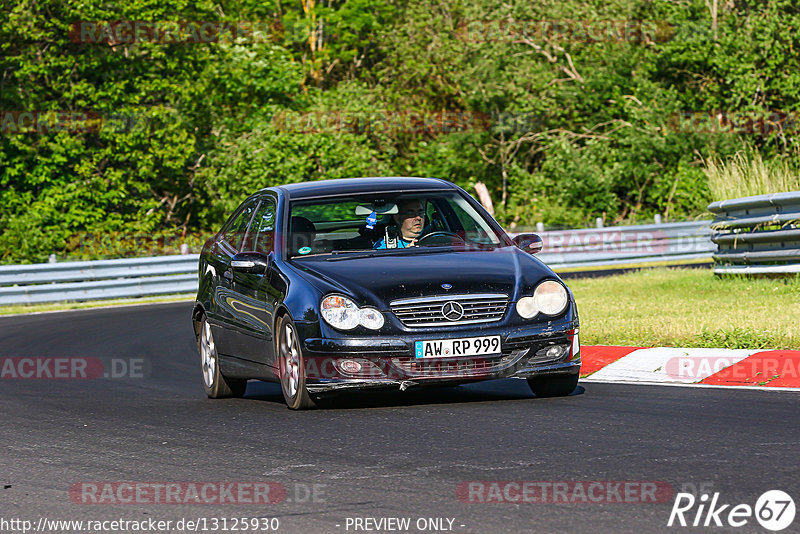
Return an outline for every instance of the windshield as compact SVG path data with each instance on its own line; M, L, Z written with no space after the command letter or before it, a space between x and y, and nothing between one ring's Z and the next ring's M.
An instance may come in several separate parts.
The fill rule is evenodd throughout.
M376 193L334 199L317 199L292 202L288 244L289 257L352 252L383 253L390 250L405 249L417 251L424 247L453 247L477 249L490 248L505 244L503 239L465 198L455 192L404 194Z

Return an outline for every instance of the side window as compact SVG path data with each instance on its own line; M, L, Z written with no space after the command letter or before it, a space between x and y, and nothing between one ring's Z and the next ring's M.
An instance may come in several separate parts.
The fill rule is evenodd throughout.
M458 206L454 206L454 211L464 229L466 236L470 241L477 242L487 242L487 235L478 225L475 219Z
M273 250L276 215L276 206L273 198L264 198L257 209L248 233L245 250L259 252L264 254L268 254Z
M457 198L451 203L451 207L458 220L458 222L463 228L467 240L478 243L491 244L496 244L499 240L483 218L462 198Z
M450 231L446 218L436 200L429 200L427 204L426 223L428 227L427 230L431 232L436 231Z
M257 205L257 200L253 200L248 202L235 218L221 238L230 245L235 251L240 251L241 247L246 231Z

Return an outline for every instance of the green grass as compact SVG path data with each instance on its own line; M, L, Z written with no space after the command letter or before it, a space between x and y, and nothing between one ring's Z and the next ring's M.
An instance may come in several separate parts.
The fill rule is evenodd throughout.
M800 349L800 281L799 277L779 279L759 279L739 277L716 278L708 269L650 269L601 278L566 280L576 298L581 321L581 343L590 345L670 346L691 347Z
M183 301L192 301L195 295L179 294L161 296L125 299L109 300L102 300L83 302L73 302L53 303L30 305L20 305L0 306L0 316L33 313L107 307L135 305L144 304Z
M715 158L706 161L705 171L713 199L717 201L757 195L791 191L800 191L800 174L788 164L787 160L764 162L758 151L752 150L745 153L739 153L725 161Z

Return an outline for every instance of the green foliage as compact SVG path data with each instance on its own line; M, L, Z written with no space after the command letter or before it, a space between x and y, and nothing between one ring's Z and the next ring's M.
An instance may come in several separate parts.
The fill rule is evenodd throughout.
M211 5L188 7L182 4L158 7L141 1L112 9L94 5L42 1L16 3L0 26L0 70L4 71L0 110L40 112L49 110L92 113L102 121L95 129L74 125L48 132L2 132L0 140L0 261L42 261L51 253L64 253L70 236L81 231L149 232L187 227L194 198L192 163L197 160L198 132L187 112L194 104L193 95L196 73L208 59L207 46L193 47L155 43L102 43L72 42L69 36L71 22L85 20L163 20L167 18L203 19L211 16Z
M71 259L82 260L112 259L117 258L166 255L175 255L187 253L199 254L204 244L214 234L208 233L198 233L178 234L166 232L145 233L99 232L101 233L75 234L71 235L66 245L65 252Z
M317 86L330 85L345 75L353 76L372 65L376 59L377 49L374 37L377 30L391 23L395 8L389 0L330 0L324 3L313 0L304 0L280 6L285 9L280 16L279 26L283 29L283 43L298 59L303 66L303 71L308 81Z
M219 142L219 148L211 154L211 165L200 174L200 179L209 187L209 197L215 200L203 214L210 222L221 220L245 198L253 192L261 188L283 184L316 180L360 176L379 176L387 173L376 151L369 149L365 136L350 133L308 135L303 133L282 131L274 126L272 117L265 117L251 131L240 134L223 135Z
M73 241L81 234L190 236L214 232L230 210L255 189L281 183L363 175L415 175L447 178L473 193L476 182L488 185L499 221L506 225L581 226L600 216L608 223L645 221L658 212L673 220L701 216L712 198L704 162L722 162L744 150L755 150L769 166L797 170L797 130L800 95L800 15L793 0L744 0L721 4L714 21L704 0L568 1L554 2L344 0L291 2L138 0L122 3L13 0L4 4L0 30L0 111L78 112L101 118L100 127L23 132L0 130L0 262L43 261L50 254L81 256ZM82 21L257 21L260 33L232 42L75 42L69 33ZM445 112L476 118L471 128L413 128L407 117L420 116L429 122ZM648 35L622 33L606 21L652 21ZM542 21L579 21L584 25L556 31ZM129 245L107 247L125 256ZM764 126L763 117L780 119Z

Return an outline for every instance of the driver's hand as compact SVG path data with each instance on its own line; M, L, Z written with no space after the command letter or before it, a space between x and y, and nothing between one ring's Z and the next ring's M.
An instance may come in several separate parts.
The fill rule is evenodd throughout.
M417 246L416 243L418 238L415 238L410 241L408 246L411 247Z

